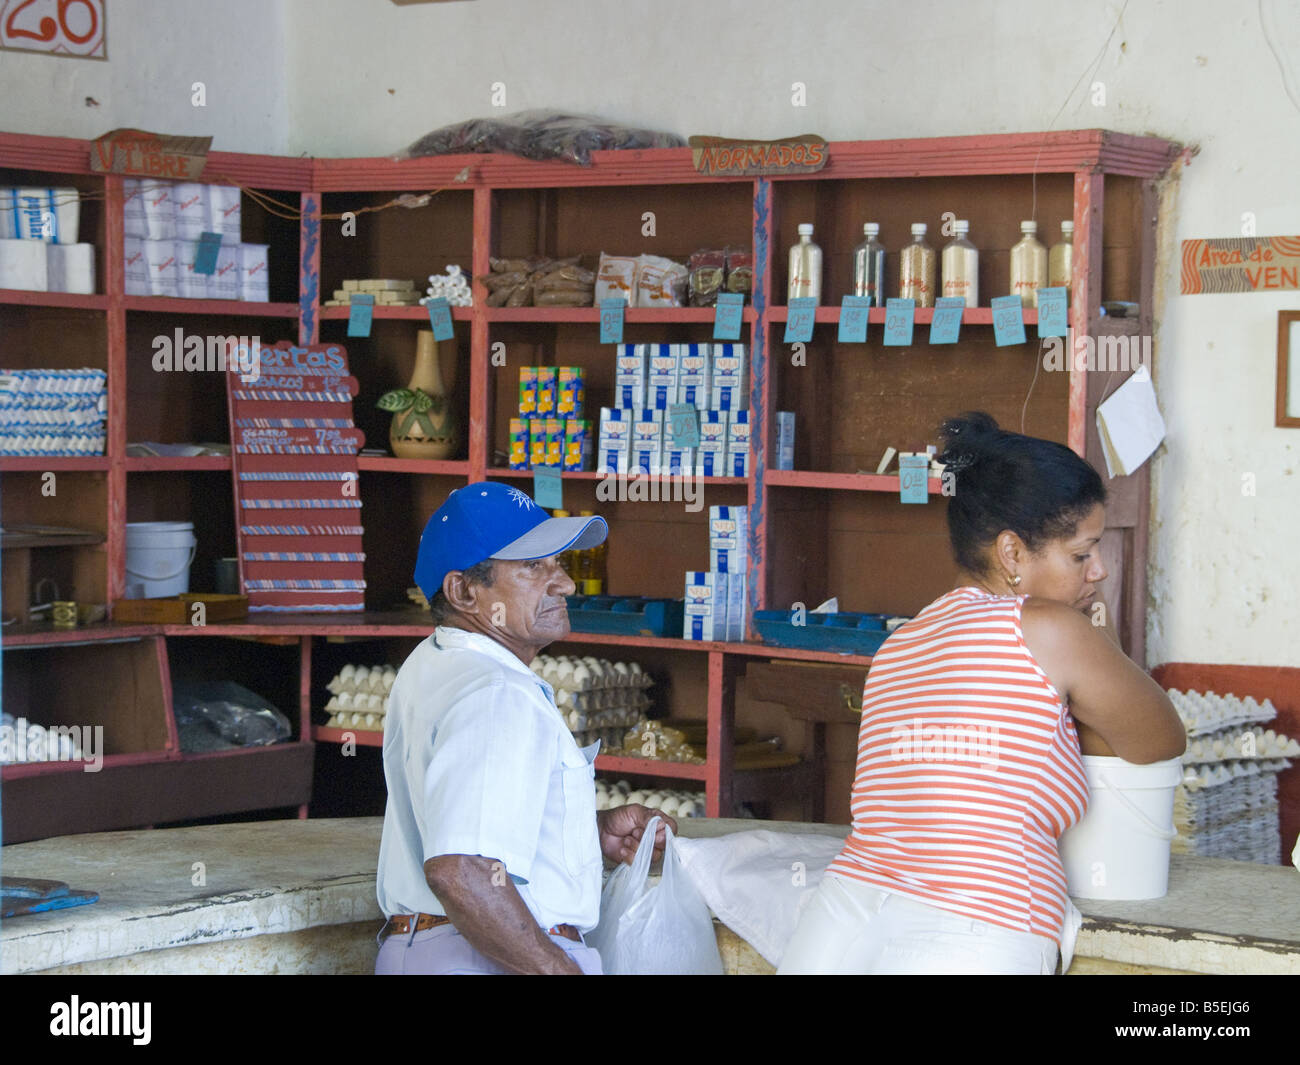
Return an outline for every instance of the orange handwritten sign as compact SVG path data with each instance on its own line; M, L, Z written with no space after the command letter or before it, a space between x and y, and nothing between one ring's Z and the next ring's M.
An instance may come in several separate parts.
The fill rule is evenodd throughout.
M1 0L0 5L0 49L33 52L76 58L106 59L106 16L104 0Z
M1263 291L1283 291L1300 289L1300 236L1276 236L1272 237L1206 238L1182 241L1181 294L1232 293Z
M815 135L803 135L776 141L746 141L718 137L692 136L689 140L696 169L703 174L714 176L742 176L810 173L823 169L828 159L827 142Z
M181 137L157 134L135 129L118 129L105 134L91 143L90 168L95 171L187 181L197 180L204 169L207 153L211 145L212 137Z

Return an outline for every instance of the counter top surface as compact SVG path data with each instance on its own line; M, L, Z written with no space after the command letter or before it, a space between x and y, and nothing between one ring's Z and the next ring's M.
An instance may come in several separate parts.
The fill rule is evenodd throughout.
M374 891L382 817L255 822L163 830L138 830L62 837L0 848L2 875L62 880L77 889L98 891L102 898L95 904L0 921L0 972L26 972L196 944L373 920L378 933L382 919ZM1300 971L1300 872L1289 866L1269 866L1176 855L1171 859L1170 890L1164 898L1142 902L1075 901L1086 918L1076 953L1134 963L1215 972ZM680 834L696 838L759 829L844 836L847 826L725 819L685 819Z

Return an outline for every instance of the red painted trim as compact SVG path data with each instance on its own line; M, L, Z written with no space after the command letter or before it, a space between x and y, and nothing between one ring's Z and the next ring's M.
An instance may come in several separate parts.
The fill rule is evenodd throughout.
M264 303L248 301L194 299L158 296L123 296L121 302L126 311L174 314L191 314L218 315L226 317L297 318L299 314L298 305L287 303Z
M632 479L632 475L620 474L615 475L591 471L570 471L561 473L562 479L599 481L608 478L624 483ZM514 470L493 467L486 470L486 476L507 479L532 479L534 475L532 470ZM691 481L699 481L706 485L746 485L750 483L750 478L710 476L700 478L690 477ZM637 475L640 480L650 480L669 485L682 481L687 478L680 476L661 477L657 475Z
M388 306L373 306L372 319L406 320L429 323L429 312L424 305L410 307ZM351 311L349 307L321 306L318 313L321 319L349 319ZM468 322L473 320L473 308L453 307L452 312L453 321Z
M766 483L774 487L796 487L841 490L882 492L897 495L901 492L899 475L854 474L797 470L791 471L767 470ZM928 491L934 497L941 493L942 483L940 478L928 478Z
M485 480L485 470L492 460L491 450L493 434L490 377L495 370L490 361L490 337L486 314L490 309L481 305L459 311L471 315L468 403L469 425L465 428L469 435L467 452L471 482ZM473 195L473 237L471 271L474 278L485 276L490 272L492 229L492 192L486 188L475 188ZM463 372L456 386L464 390L466 386ZM476 294L484 287L472 281Z
M39 777L62 773L84 772L84 761L61 761L57 762L35 762L8 764L0 768L0 784L26 778ZM124 766L170 762L178 760L178 755L173 751L148 751L127 753L103 756L100 772L108 772L115 768Z
M992 326L992 307L977 307L963 311L962 320L963 325L975 325ZM820 324L838 324L841 316L841 306L819 306L815 312L815 321ZM771 306L765 314L765 320L776 323L788 321L788 307L784 305ZM917 308L914 312L914 322L920 326L932 323L934 308ZM872 308L868 313L868 322L883 325L886 319L886 308ZM1022 313L1025 326L1036 325L1038 320L1036 308L1025 308ZM1030 337L1026 342L1031 345L1036 342L1036 338Z
M159 670L164 709L165 723L167 731L167 750L175 756L180 754L179 734L175 716L173 692L170 674L170 665L166 638L156 637L154 641Z
M0 304L9 304L95 310L103 311L108 309L108 296L104 294L89 295L17 289L0 289Z
M312 740L316 742L343 744L345 737L350 735L358 746L363 746L381 748L383 743L383 730L368 730L357 728L334 728L323 726L310 726L310 735Z
M182 753L179 760L185 762L236 757L264 756L288 749L301 747L312 748L311 740L301 740L274 744L266 746L246 747L206 752Z
M190 457L168 456L129 456L124 458L123 464L127 473L158 472L228 471L232 469L232 460L230 456L196 456Z
M706 784L706 797L709 766L705 765L638 758L598 755L596 759L596 769L603 772L632 774L652 777L694 780Z
M465 461L457 461L406 459L384 456L359 455L357 461L359 470L365 471L395 473L412 473L447 476L468 477L471 464Z
M1081 171L1074 174L1074 239L1076 260L1087 264L1087 270L1073 271L1069 322L1075 338L1087 336L1093 306L1099 307L1101 298L1102 234L1104 198L1104 175L1100 172ZM1067 445L1081 457L1086 456L1087 418L1087 368L1076 368L1073 350L1067 350L1066 354L1069 370Z
M48 457L34 456L2 456L0 460L0 472L44 471L65 472L102 472L110 469L110 460L107 456L101 457L92 456L80 457L52 456Z
M107 316L107 369L108 413L106 451L110 465L107 482L106 575L106 601L111 618L112 603L123 595L125 588L125 524L127 516L126 477L124 463L127 438L127 396L128 392L126 318L123 302L125 285L123 193L123 180L115 174L104 179L106 201L105 210L104 286L109 305Z

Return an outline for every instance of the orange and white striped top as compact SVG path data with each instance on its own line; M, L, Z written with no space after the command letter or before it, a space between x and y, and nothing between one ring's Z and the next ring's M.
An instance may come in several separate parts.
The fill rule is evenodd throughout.
M1089 793L1075 725L1059 695L1025 645L1020 623L1024 597L999 597L969 586L944 594L889 637L873 659L865 687L852 802L853 831L827 871L985 922L1058 940L1067 904L1066 879L1056 844L1061 834L1084 815Z

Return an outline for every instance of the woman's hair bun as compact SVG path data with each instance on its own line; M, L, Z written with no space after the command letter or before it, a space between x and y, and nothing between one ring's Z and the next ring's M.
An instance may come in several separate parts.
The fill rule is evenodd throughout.
M954 473L968 468L980 459L987 445L1001 433L995 418L984 412L974 411L946 420L939 431L945 449L935 458Z

